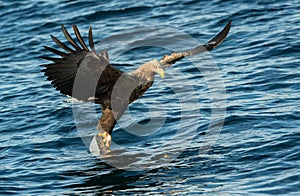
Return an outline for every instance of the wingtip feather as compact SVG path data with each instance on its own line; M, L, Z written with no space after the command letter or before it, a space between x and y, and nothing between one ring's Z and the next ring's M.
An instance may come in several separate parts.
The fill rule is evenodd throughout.
M230 30L231 26L232 20L229 20L229 21L223 29L213 38L206 44L205 45L206 49L209 50L210 50L217 47L218 46L224 41L228 34Z
M93 38L92 28L90 25L89 30L89 31L88 35L90 48L95 52L95 48Z
M78 51L82 50L81 49L77 43L75 41L70 35L66 28L65 29L64 25L60 26L62 27L62 30L66 38L71 45Z
M84 50L88 52L90 50L88 48L83 40L79 30L75 24L72 25L72 26L77 39L82 47L83 47Z

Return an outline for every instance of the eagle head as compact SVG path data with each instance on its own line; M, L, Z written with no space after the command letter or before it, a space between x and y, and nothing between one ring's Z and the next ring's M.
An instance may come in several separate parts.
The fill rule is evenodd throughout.
M137 76L147 80L148 81L153 81L156 74L158 74L163 78L165 76L165 72L164 72L163 68L160 63L157 59L152 60L142 65L136 70L131 74L136 75L138 75Z

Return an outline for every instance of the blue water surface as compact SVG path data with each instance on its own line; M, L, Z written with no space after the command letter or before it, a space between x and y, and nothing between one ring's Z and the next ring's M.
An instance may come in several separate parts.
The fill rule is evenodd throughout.
M300 190L300 46L300 2L295 0L251 1L216 0L208 1L185 0L157 1L93 1L27 0L21 1L1 0L0 5L0 57L1 61L0 80L0 194L40 195L87 194L134 194L157 195L167 194L244 195L300 195ZM154 27L170 28L180 32L184 32L203 44L214 36L231 19L232 28L227 39L217 48L210 53L183 60L166 70L166 79L156 78L156 82L142 98L132 105L113 133L114 142L118 145L112 148L116 152L128 149L132 157L138 156L141 162L147 163L153 154L167 158L172 154L172 150L180 149L180 153L163 163L152 162L153 167L134 170L122 169L115 167L99 157L92 156L84 142L83 136L90 137L96 133L95 126L97 119L94 114L82 113L86 118L75 118L74 106L84 109L93 105L67 101L69 98L56 91L42 74L40 64L47 63L37 57L48 54L42 45L55 46L49 35L55 35L62 40L61 23L71 30L71 25L76 24L86 40L88 27L93 26L94 39L98 42L113 35L121 35L125 30L143 28L176 46L176 50L185 49L194 44L168 33L155 34ZM170 52L172 48L146 46L126 51L126 40L119 37L120 49L125 51L111 62L136 64L136 67L119 67L124 71L131 71L141 64ZM209 68L204 62L199 72L192 60L205 61L207 55L218 70ZM77 120L89 127L86 134L78 130ZM222 111L216 124L211 124L212 114L219 114L219 107ZM216 78L216 72L222 81L212 88L208 85ZM222 127L221 132L214 137L209 134L216 127ZM218 86L223 93L222 97L213 95ZM134 34L133 40L143 40L143 34ZM181 141L167 146L165 141ZM208 141L212 141L205 150L203 143ZM185 98L184 104L181 103L181 97ZM100 109L96 107L98 118Z

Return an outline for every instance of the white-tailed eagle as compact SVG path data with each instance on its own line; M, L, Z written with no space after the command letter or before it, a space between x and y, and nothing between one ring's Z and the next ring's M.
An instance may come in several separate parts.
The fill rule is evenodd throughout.
M154 76L157 74L164 78L164 68L168 67L187 56L210 50L216 47L222 43L226 37L230 29L231 21L229 21L223 30L206 44L198 46L190 50L182 52L174 52L170 55L166 55L160 60L153 60L140 66L134 71L130 73L126 73L116 68L115 64L111 64L106 50L99 53L96 52L94 45L92 31L90 26L88 36L89 48L84 41L77 27L73 24L73 29L77 39L72 38L64 26L62 24L62 30L70 46L66 45L54 36L50 35L52 39L63 51L46 46L44 48L61 57L57 58L46 56L41 56L44 60L52 61L48 64L43 64L44 69L42 70L55 88L63 94L67 95L82 101L91 101L90 97L93 97L92 101L102 106L102 115L98 122L97 128L99 132L97 136L100 147L108 149L110 147L112 131L117 121L122 115L130 103L141 97L152 85L154 81Z

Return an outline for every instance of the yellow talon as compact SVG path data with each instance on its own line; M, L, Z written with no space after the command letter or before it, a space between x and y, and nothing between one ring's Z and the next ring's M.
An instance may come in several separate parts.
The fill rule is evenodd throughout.
M100 137L105 137L105 133L103 132L99 132L98 135Z
M110 147L111 141L111 137L109 133L105 132L99 132L97 135L100 137L102 137L102 140L105 145L105 147L109 149Z

